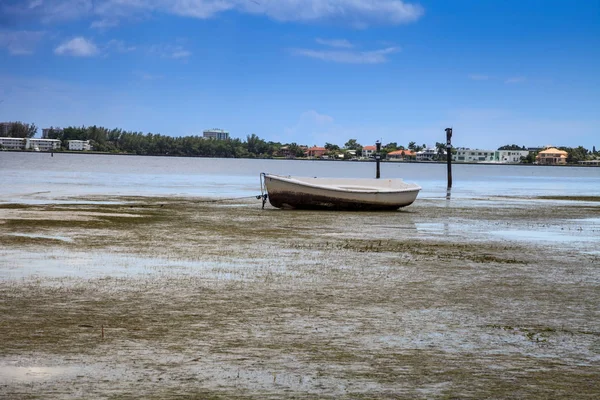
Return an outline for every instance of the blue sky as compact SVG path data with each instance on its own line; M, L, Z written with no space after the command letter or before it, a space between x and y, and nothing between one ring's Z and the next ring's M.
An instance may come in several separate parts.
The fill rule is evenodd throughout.
M203 129L217 127L229 130L233 137L244 138L252 132L267 140L322 146L326 141L342 145L352 137L365 146L378 140L406 145L410 141L431 145L445 140L444 127L454 127L453 145L462 147L495 148L504 144L600 147L600 1L394 0L0 0L0 121L22 120L43 127L93 124L176 136L201 134Z

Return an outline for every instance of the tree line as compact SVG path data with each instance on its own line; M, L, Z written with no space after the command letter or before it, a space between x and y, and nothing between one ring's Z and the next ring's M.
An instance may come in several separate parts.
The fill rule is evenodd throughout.
M271 158L277 156L284 145L278 142L265 141L255 134L248 135L245 141L238 139L221 140L209 139L199 136L174 137L160 134L128 131L116 128L112 129L97 126L68 127L61 130L51 128L48 134L48 138L61 140L65 149L68 140L89 140L95 151L103 152L148 155L194 156L203 157L241 158ZM300 156L304 154L300 146L295 143L287 145L296 150L295 155Z
M222 140L207 139L201 136L174 137L160 134L129 131L117 128L111 129L95 125L77 127L73 126L62 129L49 129L48 138L61 140L64 148L68 148L67 140L90 140L94 151L143 155L163 155L238 158L271 158L284 155L288 157L304 157L306 147L295 143L284 143L267 141L254 134L248 135L245 140L236 139ZM325 144L326 154L334 158L343 156L345 160L354 156L361 157L363 146L355 139L349 139L343 147L330 143ZM29 138L34 137L38 129L33 123L16 122L11 124L6 136L12 137ZM581 146L575 148L567 147L558 147L568 152L567 163L575 163L600 155L594 146L591 151ZM383 144L381 148L382 158L394 150L410 150L416 152L426 149L426 144L419 145L414 141L410 141L406 147L395 142ZM435 142L436 160L445 160L446 142ZM525 146L512 144L502 146L497 150L527 150ZM537 152L530 152L521 162L534 163ZM347 150L353 150L355 155L350 155Z

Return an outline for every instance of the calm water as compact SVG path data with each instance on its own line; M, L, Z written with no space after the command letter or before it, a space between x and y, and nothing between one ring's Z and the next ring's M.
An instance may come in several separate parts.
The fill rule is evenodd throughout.
M346 177L375 177L375 162L339 162L325 161L225 159L158 157L70 154L26 153L0 152L0 202L43 202L83 195L175 195L179 196L226 197L248 196L260 193L259 172L267 172L284 175ZM558 195L600 195L600 168L487 165L465 165L455 164L453 168L454 182L452 193L453 198L477 198L502 195L517 196ZM440 198L446 195L446 165L430 163L381 163L381 178L399 178L422 185L423 190L418 198Z

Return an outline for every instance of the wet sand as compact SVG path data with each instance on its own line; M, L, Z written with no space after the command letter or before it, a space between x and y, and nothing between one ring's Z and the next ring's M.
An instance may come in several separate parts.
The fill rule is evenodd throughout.
M65 204L30 205L2 204L0 212L0 397L15 398L262 398L556 398L599 398L600 392L600 205L597 198L546 198L424 199L399 212L355 213L262 210L258 201L205 202L190 198L87 197Z

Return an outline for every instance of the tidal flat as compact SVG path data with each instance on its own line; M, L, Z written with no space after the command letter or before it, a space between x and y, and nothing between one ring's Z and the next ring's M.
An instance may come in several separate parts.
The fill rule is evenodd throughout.
M360 213L263 210L257 200L212 201L200 198L91 196L46 204L0 203L0 397L26 399L113 398L242 398L573 398L600 398L600 199L544 198L424 199L399 212Z

